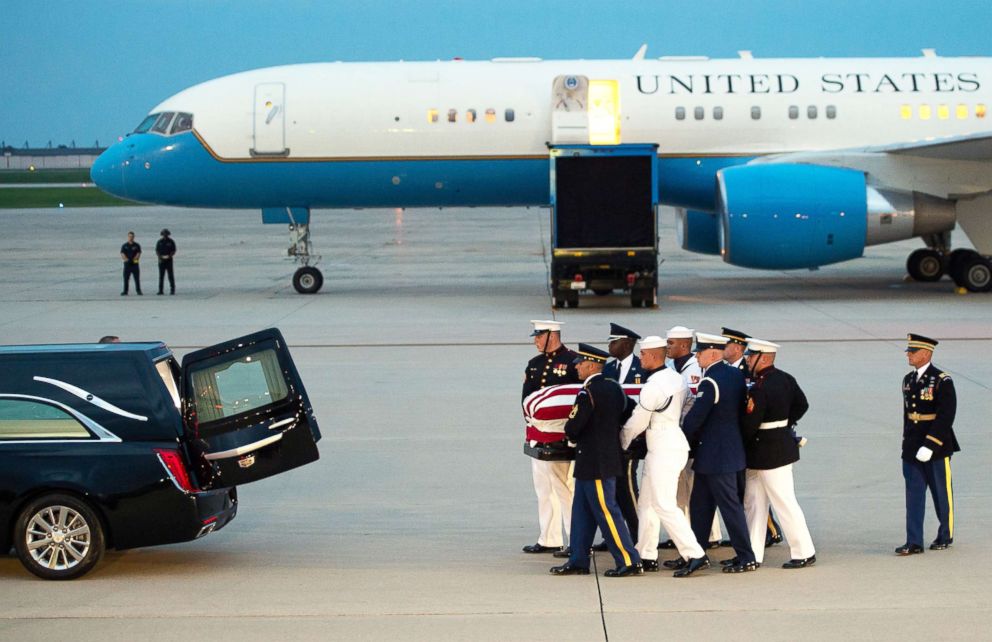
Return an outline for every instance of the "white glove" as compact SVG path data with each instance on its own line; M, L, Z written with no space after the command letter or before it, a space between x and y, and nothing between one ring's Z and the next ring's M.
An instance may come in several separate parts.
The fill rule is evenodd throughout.
M919 448L918 452L916 454L916 459L921 462L928 462L931 458L933 454L932 450L924 446Z

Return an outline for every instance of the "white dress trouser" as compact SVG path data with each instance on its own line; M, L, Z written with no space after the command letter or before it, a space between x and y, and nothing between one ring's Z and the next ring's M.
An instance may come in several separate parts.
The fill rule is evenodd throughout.
M679 506L683 511L688 519L689 514L689 501L693 485L694 477L694 472L692 469L693 459L688 459L678 479L677 501ZM719 517L719 512L716 510L710 532L709 541L719 541L723 540Z
M790 547L792 559L804 559L815 555L815 550L802 509L799 505L795 495L792 463L778 468L767 470L748 469L746 473L745 502L745 511L752 548L759 563L763 562L769 505L774 509L780 523L782 532Z
M639 526L636 548L643 559L658 560L657 547L662 524L684 559L699 558L705 554L696 539L684 510L679 506L676 498L681 474L685 466L687 450L666 449L655 453L650 453L646 456L637 507Z
M560 547L565 545L562 536L563 527L566 540L570 536L571 514L574 490L574 480L571 473L573 463L566 461L544 461L532 459L532 473L535 492L537 496L540 528L538 544L551 547Z

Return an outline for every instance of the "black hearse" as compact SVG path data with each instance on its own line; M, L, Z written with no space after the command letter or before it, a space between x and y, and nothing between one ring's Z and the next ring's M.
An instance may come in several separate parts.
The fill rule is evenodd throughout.
M98 562L105 548L123 549L192 540L222 528L234 518L238 507L236 486L264 478L316 460L320 433L307 395L280 331L270 329L187 354L180 365L164 343L83 344L0 346L0 551L9 551L12 545L27 570L45 579L70 579L86 573Z

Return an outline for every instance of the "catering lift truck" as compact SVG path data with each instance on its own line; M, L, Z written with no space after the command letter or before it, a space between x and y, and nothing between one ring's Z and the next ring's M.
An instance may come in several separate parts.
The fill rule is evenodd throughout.
M658 186L657 181L657 144L587 145L550 145L551 259L550 276L554 308L577 307L580 293L591 291L601 297L618 290L629 293L632 307L655 307L657 299L658 236L657 223Z

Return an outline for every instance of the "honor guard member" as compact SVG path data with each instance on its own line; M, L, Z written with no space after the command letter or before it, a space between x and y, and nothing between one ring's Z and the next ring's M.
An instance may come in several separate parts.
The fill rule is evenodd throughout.
M580 378L584 380L583 388L579 391L565 427L567 438L576 443L574 472L575 491L572 509L571 553L567 563L549 569L554 575L589 574L590 552L597 526L605 534L608 547L616 562L616 567L605 572L606 577L621 577L644 574L641 561L615 500L616 477L620 474L623 459L620 447L619 426L626 408L627 396L617 382L602 375L601 371L609 355L604 351L580 342L576 362Z
M740 425L746 399L746 384L740 371L727 365L722 358L727 339L721 336L702 333L696 333L696 355L703 372L696 398L682 422L682 428L694 453L693 468L695 475L690 502L690 522L700 546L706 546L717 506L726 524L737 559L734 564L724 567L724 572L737 573L756 570L757 565L751 545L743 508L738 493L738 474L745 469L746 461Z
M639 334L615 323L611 323L608 348L611 358L603 368L603 375L622 384L642 384L643 375L640 359L633 353L636 342L641 338ZM616 483L616 499L631 534L638 534L638 512L637 508L638 494L637 475L638 459L631 456L625 455L622 472ZM604 533L604 540L594 546L595 551L608 551ZM633 402L629 402L627 411L624 416L625 421L633 409Z
M738 368L745 375L745 381L750 389L752 382L751 371L745 353L750 335L737 330L723 327L720 334L728 339L724 354L724 360L732 367ZM782 542L781 528L774 518L771 510L769 510L765 546L770 546ZM747 481L742 478L740 491L743 502L744 485Z
M951 377L931 363L932 355L938 341L918 334L908 334L907 360L914 369L904 377L902 387L904 403L902 453L906 503L906 543L894 550L900 556L923 553L923 532L927 487L930 492L939 521L937 537L930 545L930 550L944 550L953 543L954 507L951 468L951 455L960 449L953 430L956 407L956 392Z
M563 549L562 528L567 538L570 528L572 498L574 483L570 473L570 461L543 461L532 458L532 476L538 502L540 533L537 543L523 547L525 553L544 553ZM573 361L576 355L562 344L560 336L561 321L532 320L534 344L540 354L529 361L526 367L522 392L522 400L535 391L552 385L580 383ZM526 439L533 445L561 441L562 435L545 433L527 425Z
M646 434L647 446L641 492L638 502L640 525L637 535L637 548L645 571L658 571L658 542L661 526L669 533L680 554L679 563L669 567L677 567L676 577L685 577L710 565L708 559L696 540L687 517L677 502L678 479L688 460L689 445L680 427L681 410L687 394L685 382L677 372L665 366L667 347L665 340L656 335L641 340L641 363L647 374L647 379L640 392L639 400L621 433L621 446L626 449L638 435Z
M799 447L792 435L792 428L807 412L809 405L805 395L794 378L774 365L779 346L771 342L751 338L748 343L748 352L753 379L742 424L747 464L744 504L752 548L758 565L763 562L770 507L778 514L791 552L791 559L782 566L788 569L804 568L815 563L815 551L803 512L796 499L792 465L799 460Z

